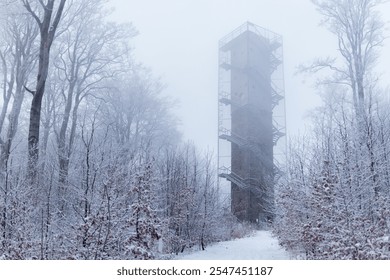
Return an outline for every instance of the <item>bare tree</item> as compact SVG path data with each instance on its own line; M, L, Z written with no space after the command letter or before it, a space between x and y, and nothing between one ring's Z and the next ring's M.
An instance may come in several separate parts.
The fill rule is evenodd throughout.
M103 113L106 120L111 122L118 143L128 148L131 154L143 145L147 143L153 143L153 148L160 149L179 140L180 136L176 128L177 122L177 118L170 113L170 109L174 106L176 102L162 95L163 86L160 80L152 76L149 69L139 65L126 73L110 81L106 86L110 89L107 95L105 108L110 114Z
M19 118L25 93L24 86L33 67L36 56L36 48L34 44L38 31L34 24L33 20L24 14L16 13L13 15L8 15L6 23L2 26L1 31L4 39L3 44L0 48L0 57L2 61L3 81L3 107L0 118L0 180L1 214L2 236L6 244L9 244L11 234L12 214L12 201L14 198L15 187L11 182L12 169L9 164L9 160L11 155L11 149L19 124ZM9 117L6 119L7 113ZM4 134L2 131L4 126Z
M57 79L62 85L62 92L61 96L64 100L64 107L60 123L59 128L56 132L58 144L59 166L59 182L62 189L68 177L69 161L73 148L76 131L78 113L81 102L89 95L98 96L104 86L103 82L108 79L116 75L119 71L123 71L121 68L124 58L128 53L128 47L126 41L135 35L134 29L130 26L125 27L120 25L105 23L103 19L104 12L103 1L80 1L80 5L76 5L68 11L77 14L78 18L73 20L68 29L64 31L59 40L62 44L58 49L58 58L53 62L57 70Z
M25 87L29 75L32 70L36 56L36 49L34 45L34 41L37 36L38 30L33 24L32 20L26 19L25 15L15 15L11 18L10 16L5 33L11 38L4 50L0 50L0 56L3 62L4 82L4 105L0 121L0 132L4 123L5 113L8 108L8 103L13 95L13 101L8 118L8 128L5 137L0 139L1 147L0 166L5 167L10 155L11 146L17 130L19 116L24 98ZM7 69L10 70L8 74Z
M354 106L358 118L364 118L365 112L365 101L367 93L369 75L377 60L378 53L378 49L382 44L384 39L383 32L384 24L381 20L377 10L379 5L385 1L381 0L312 0L319 12L324 17L323 22L332 33L336 35L338 42L338 49L342 58L342 63L338 64L336 58L321 59L317 61L306 70L317 71L326 68L330 69L334 72L335 76L334 82L346 84L351 88Z
M29 0L22 0L24 6L35 20L39 28L40 33L39 63L38 68L37 81L35 91L30 90L33 95L30 112L30 120L28 140L29 158L28 167L32 182L36 182L36 176L39 153L39 133L41 114L42 99L44 94L46 81L48 74L50 55L50 51L54 38L56 30L60 21L66 0L61 0L56 10L55 14L53 16L55 0L49 0L45 3L41 0L38 1L35 6L40 6L40 10L42 10L42 16L40 17L38 11L37 13L38 8L34 9L33 8Z

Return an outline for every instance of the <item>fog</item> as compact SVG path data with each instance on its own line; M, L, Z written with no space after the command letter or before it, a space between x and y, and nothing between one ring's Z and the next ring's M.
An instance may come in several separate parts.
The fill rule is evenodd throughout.
M216 150L217 138L217 97L218 75L218 40L245 22L249 21L283 36L286 115L287 131L289 136L304 132L309 122L307 115L309 110L319 104L320 99L314 88L315 78L296 73L299 64L308 64L318 57L336 56L337 39L321 24L321 17L310 0L285 1L281 0L243 0L217 0L213 1L203 0L168 0L164 1L152 0L139 1L129 0L111 0L111 4L114 9L113 19L122 22L131 21L139 32L133 43L136 58L151 68L155 74L161 77L166 86L165 94L179 100L176 113L180 120L185 139L192 140L199 148ZM381 10L384 19L390 18L390 4L385 4ZM390 60L390 52L385 46L381 62ZM377 69L381 74L386 69L384 64Z
M174 255L205 249L215 243L243 237L256 230L272 230L277 241L294 259L390 259L390 102L388 86L389 30L390 6L389 1L373 0L264 1L212 0L136 0L2 0L0 4L0 171L0 259L172 259ZM279 113L285 109L287 137ZM236 256L239 249L232 248L228 254ZM286 154L285 144L291 136L291 141ZM278 102L283 94L285 108ZM283 40L283 56L281 52L281 36Z

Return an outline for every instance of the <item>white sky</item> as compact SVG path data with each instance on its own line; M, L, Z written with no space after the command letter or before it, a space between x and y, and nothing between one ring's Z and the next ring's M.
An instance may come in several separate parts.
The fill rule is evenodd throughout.
M309 0L111 0L111 5L115 6L114 20L132 22L140 34L134 39L135 55L136 59L152 69L154 74L161 77L167 87L164 93L180 100L179 105L175 112L181 120L184 140L192 140L201 149L210 148L216 152L217 140L217 107L218 71L218 40L245 22L249 21L283 36L284 48L284 65L287 131L291 135L304 130L307 120L305 116L308 110L318 104L319 98L313 89L313 81L306 81L304 76L295 74L297 65L311 61L315 58L332 55L336 52L336 39L323 27L319 26L320 16ZM381 10L384 20L390 19L390 5L386 4ZM390 50L384 48L382 61L390 61Z

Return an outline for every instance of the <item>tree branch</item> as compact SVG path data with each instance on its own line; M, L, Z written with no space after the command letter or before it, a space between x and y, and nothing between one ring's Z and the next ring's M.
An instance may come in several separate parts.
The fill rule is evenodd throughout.
M59 7L58 7L56 15L53 22L51 26L50 25L49 34L50 42L53 40L54 36L56 30L58 25L61 18L62 13L64 9L64 7L66 0L61 0Z
M35 95L35 91L31 90L24 85L25 90L29 92L34 96Z
M39 0L39 2L44 9L46 9L46 4L44 4L42 0Z
M23 5L27 10L33 17L37 23L40 28L42 27L42 23L38 16L37 15L32 9L28 0L21 0L23 1Z

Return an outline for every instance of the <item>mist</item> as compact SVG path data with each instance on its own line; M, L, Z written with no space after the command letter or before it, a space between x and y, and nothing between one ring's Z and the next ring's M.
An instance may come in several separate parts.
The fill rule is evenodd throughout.
M388 68L386 64L390 59L387 19L390 15L390 5L387 1L367 0L336 1L178 0L84 0L8 0L0 2L0 259L183 259L192 251L203 251L219 242L245 237L258 231L254 236L267 236L278 256L302 259L389 259L390 154ZM250 239L239 244L262 242Z

